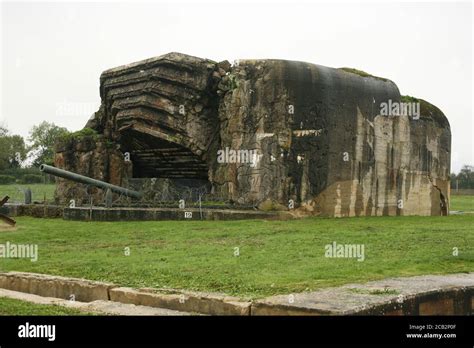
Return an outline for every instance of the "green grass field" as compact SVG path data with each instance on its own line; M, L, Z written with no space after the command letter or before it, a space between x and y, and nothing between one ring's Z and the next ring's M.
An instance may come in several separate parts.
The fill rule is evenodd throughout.
M113 282L124 286L139 287L168 287L221 292L251 298L309 290L336 285L382 279L387 277L466 272L474 271L474 215L459 215L446 217L376 217L354 218L312 218L290 221L247 220L243 221L166 221L134 222L78 222L53 219L18 218L17 231L0 231L0 243L39 244L39 260L33 263L28 259L0 259L0 271L24 271L85 278L95 280ZM354 258L325 258L325 245L334 242L341 244L364 244L365 261L358 261ZM125 255L126 248L130 248L130 256ZM452 255L456 247L460 254Z
M451 195L451 203L450 210L461 211L470 212L474 212L474 196L470 195Z
M24 315L31 316L50 316L65 315L69 316L74 315L90 315L90 314L73 309L63 307L56 305L52 305L36 304L20 300L0 297L0 316L20 316Z

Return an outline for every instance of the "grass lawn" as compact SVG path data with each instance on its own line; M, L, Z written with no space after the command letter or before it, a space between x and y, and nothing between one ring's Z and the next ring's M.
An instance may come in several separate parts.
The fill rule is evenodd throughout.
M74 309L67 308L56 305L51 305L37 304L19 300L15 299L0 297L0 316L21 316L23 315L28 316L32 315L41 316L72 315L90 315L90 314Z
M53 201L54 197L55 185L53 184L10 184L6 185L0 185L0 199L7 195L10 197L9 202L24 202L24 193L21 191L29 187L32 191L32 197L33 201L43 201L45 193L47 201Z
M474 212L474 196L470 195L451 195L451 203L450 210L463 211L468 212Z
M353 218L312 218L290 221L247 220L243 221L79 222L57 219L38 219L19 216L16 231L0 231L0 243L38 244L40 258L34 263L27 259L12 259L0 258L0 271L24 271L85 278L113 282L124 286L139 287L168 287L220 292L253 298L277 294L297 292L350 283L381 279L388 277L465 272L474 272L474 215L459 215L446 217L375 217ZM325 246L335 241L339 244L364 244L365 261L352 258L325 258ZM452 248L457 248L459 254L454 257ZM130 256L125 255L125 248L130 248Z

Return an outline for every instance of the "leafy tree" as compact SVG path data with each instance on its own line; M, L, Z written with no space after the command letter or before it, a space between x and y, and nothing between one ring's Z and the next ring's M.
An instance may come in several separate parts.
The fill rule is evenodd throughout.
M9 131L8 130L4 125L0 125L0 136L2 137L8 135Z
M22 136L18 135L11 135L8 129L4 126L0 126L0 171L7 169L16 168L20 168L21 164L25 160L27 153L27 148L24 140Z
M453 173L452 175L451 173L451 188L454 189L456 188L456 183L457 181L458 188L461 189L474 189L474 166L466 165L463 166L463 167L457 175Z
M56 139L68 134L69 132L66 128L57 126L58 125L45 121L33 127L30 132L29 141L32 143L30 147L30 154L34 157L33 164L34 166L38 166L44 163L49 164L53 164L54 156L54 146Z

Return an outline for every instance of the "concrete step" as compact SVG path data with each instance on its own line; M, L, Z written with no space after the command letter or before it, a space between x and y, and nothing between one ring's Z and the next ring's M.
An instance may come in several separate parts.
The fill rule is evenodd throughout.
M87 313L94 313L102 315L145 316L182 316L193 315L192 313L177 311L168 309L145 306L140 305L126 304L112 301L100 300L89 302L72 301L53 297L45 297L33 294L3 289L0 289L0 298L2 297L14 299L36 304L49 305L58 305L64 307L78 310Z

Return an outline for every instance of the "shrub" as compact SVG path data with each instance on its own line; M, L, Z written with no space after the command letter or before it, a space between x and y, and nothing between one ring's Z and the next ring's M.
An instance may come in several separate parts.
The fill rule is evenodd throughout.
M0 175L0 184L11 184L15 182L16 180L17 179L13 176L7 175Z
M8 168L1 171L0 170L0 175L6 175L13 176L17 178L21 178L23 175L28 174L38 174L40 173L38 169L38 168L33 167L31 168Z
M416 98L408 95L401 95L401 101L404 102L408 103L409 102L413 103L414 102L419 102L419 99Z
M21 180L20 180L22 184L26 184L43 183L44 181L44 176L39 174L26 174L22 176Z

